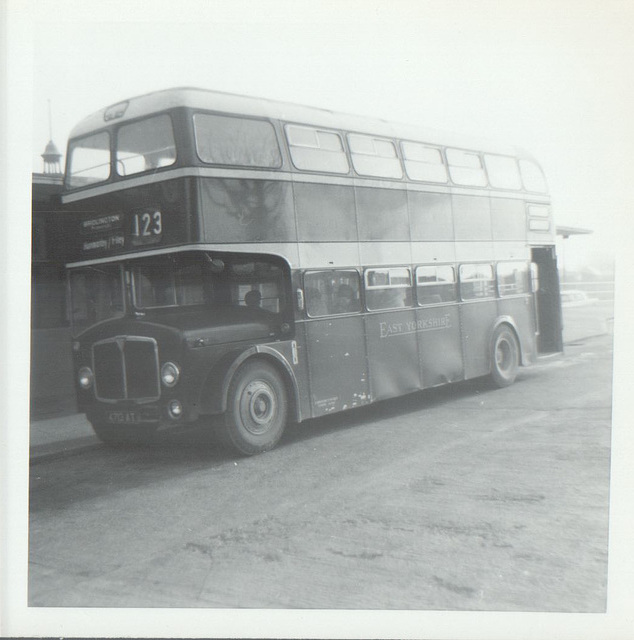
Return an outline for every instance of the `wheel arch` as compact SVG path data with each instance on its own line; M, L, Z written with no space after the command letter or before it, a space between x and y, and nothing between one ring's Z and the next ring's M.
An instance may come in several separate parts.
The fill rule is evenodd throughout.
M264 345L256 345L244 351L234 359L226 371L223 380L220 396L220 408L222 412L226 412L230 385L233 378L240 367L248 361L258 361L267 363L274 367L281 376L287 390L291 418L298 422L302 420L299 398L299 389L296 377L290 364L283 355L271 347Z

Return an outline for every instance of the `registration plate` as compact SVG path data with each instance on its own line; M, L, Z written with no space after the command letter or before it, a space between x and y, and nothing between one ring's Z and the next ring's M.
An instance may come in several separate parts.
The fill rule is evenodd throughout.
M115 424L137 424L141 422L141 418L139 414L135 412L125 411L115 411L108 413L108 422Z

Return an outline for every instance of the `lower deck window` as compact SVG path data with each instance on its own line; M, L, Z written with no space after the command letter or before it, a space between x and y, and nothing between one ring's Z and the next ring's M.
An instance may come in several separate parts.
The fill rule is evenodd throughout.
M365 273L366 302L368 310L394 309L411 306L411 277L409 268L396 267L394 268L368 269Z
M493 266L490 264L462 264L459 269L460 279L460 288L462 300L468 300L495 297L496 292Z
M361 307L359 291L360 285L358 272L354 270L330 270L324 271L307 272L304 276L304 289L307 314L311 317L359 312Z
M448 265L441 265L439 266L425 266L417 267L416 272L417 300L419 305L436 304L446 302L454 302L457 298L455 271L453 267Z
M523 294L529 292L529 268L527 263L513 262L506 262L504 263L498 263L497 268L498 286L499 296L505 296Z

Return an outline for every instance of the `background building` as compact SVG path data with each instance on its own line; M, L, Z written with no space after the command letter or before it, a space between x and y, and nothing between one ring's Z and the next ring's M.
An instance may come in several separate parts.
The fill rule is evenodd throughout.
M70 331L66 303L66 290L63 253L64 239L58 203L62 188L61 155L53 142L49 141L43 154L44 172L32 174L32 247L31 280L31 368L30 402L32 418L73 411L75 406L75 394L73 385Z

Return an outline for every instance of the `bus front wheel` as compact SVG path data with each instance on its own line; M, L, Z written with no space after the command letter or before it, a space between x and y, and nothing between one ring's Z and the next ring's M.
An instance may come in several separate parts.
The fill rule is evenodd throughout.
M272 449L282 436L288 416L288 402L286 388L283 380L275 368L264 362L254 361L245 363L237 370L229 386L226 412L224 418L224 435L230 445L244 455L253 455Z
M505 387L513 384L517 376L520 361L519 346L516 336L512 329L507 325L502 325L496 329L493 337L491 357L491 379L495 386L500 387Z

